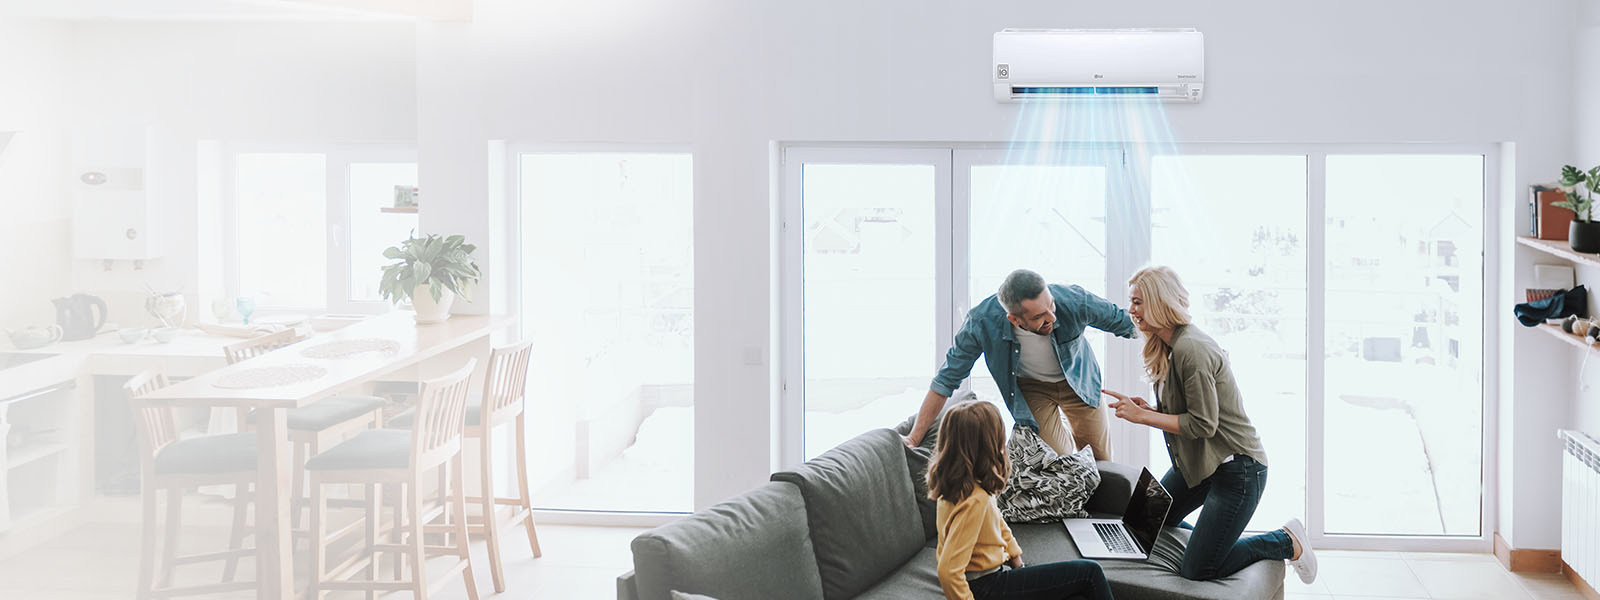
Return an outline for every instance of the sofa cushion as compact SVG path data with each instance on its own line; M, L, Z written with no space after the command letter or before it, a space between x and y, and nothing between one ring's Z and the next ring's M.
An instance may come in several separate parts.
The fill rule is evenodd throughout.
M807 524L804 501L799 490L791 483L771 482L725 502L641 534L631 542L635 568L634 582L639 600L669 600L673 590L722 598L760 598L814 600L824 596Z
M904 447L909 473L922 522L925 540L933 542L937 536L937 502L930 498L926 477L926 470L931 461L937 438L937 431L943 416L942 411L934 420L924 438L917 447ZM909 435L917 415L913 414L893 429L902 436Z
M924 548L921 552L877 584L859 596L856 600L902 600L914 598L936 599L945 597L937 579L936 568L937 556L934 548ZM1059 600L1085 600L1082 596L1075 595Z
M1151 560L1121 560L1107 559L1099 561L1117 598L1160 600L1196 599L1201 600L1264 600L1278 597L1282 589L1285 575L1284 562L1271 560L1260 561L1227 578L1210 581L1194 581L1183 578L1177 573L1183 550L1190 535L1189 531L1173 527L1163 528ZM1061 523L1015 524L1011 527L1029 565L1075 559L1082 557Z
M805 511L825 599L836 600L855 597L887 576L924 548L925 538L900 435L889 429L875 429L852 439L799 466L795 471L774 473L771 479L796 484L804 497Z
M1141 469L1123 464L1109 461L1097 461L1096 466L1100 474L1100 482L1083 509L1092 514L1104 514L1119 515L1123 514L1132 495L1132 486L1141 476ZM1161 475L1156 474L1157 479Z
M672 600L716 600L716 599L706 595L684 593L676 590L671 590L671 596Z
M1086 446L1078 451L1061 457L1029 426L1019 425L1014 427L1007 446L1012 468L1006 487L996 498L996 504L1007 522L1058 522L1063 518L1088 517L1083 507L1101 481L1093 456L1093 450Z

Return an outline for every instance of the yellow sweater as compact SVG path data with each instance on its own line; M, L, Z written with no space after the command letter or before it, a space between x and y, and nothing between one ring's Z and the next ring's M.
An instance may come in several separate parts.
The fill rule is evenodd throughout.
M938 502L936 519L938 532L937 555L937 571L940 584L948 600L972 600L973 596L966 579L966 572L980 572L996 568L1013 557L1020 557L1022 552L991 496L981 488L975 487L972 493L958 503L942 499Z

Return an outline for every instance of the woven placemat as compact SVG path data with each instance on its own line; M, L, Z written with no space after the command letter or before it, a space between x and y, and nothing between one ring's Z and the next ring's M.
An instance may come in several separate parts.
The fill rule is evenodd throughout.
M294 364L287 365L246 369L219 377L213 384L215 387L227 389L245 389L284 386L314 380L324 376L329 372L325 368L313 365Z
M395 354L399 348L399 343L393 340L378 338L360 338L347 340L339 340L322 343L304 349L301 354L309 358L329 359L346 358L362 354L374 352L389 355Z

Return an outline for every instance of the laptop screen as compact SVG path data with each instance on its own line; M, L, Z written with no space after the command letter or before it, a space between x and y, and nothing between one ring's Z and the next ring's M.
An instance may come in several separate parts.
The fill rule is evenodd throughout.
M1124 526L1135 539L1141 550L1148 553L1152 550L1158 534L1172 503L1170 495L1148 469L1143 469L1140 477L1135 486L1123 519Z

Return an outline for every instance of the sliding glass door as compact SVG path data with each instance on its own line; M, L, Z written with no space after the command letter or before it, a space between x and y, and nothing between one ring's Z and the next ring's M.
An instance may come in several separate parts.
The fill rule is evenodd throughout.
M1260 532L1301 516L1321 547L1403 550L1487 550L1493 456L1487 452L1484 420L1494 407L1484 382L1496 359L1486 351L1486 283L1497 276L1484 250L1496 217L1486 201L1496 170L1493 148L1431 145L1367 147L1209 144L1149 154L1134 146L1061 146L1044 152L975 148L918 149L786 148L782 205L783 464L791 465L871 428L893 426L915 413L967 309L992 294L1005 274L1019 267L1039 271L1051 282L1076 284L1125 307L1127 277L1146 263L1176 268L1189 290L1193 321L1224 347L1268 456L1271 483L1249 528ZM1155 398L1142 374L1141 343L1088 332L1107 384ZM1170 465L1160 432L1113 422L1114 459L1163 473ZM980 358L962 392L996 402L999 395Z

